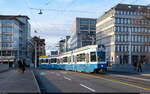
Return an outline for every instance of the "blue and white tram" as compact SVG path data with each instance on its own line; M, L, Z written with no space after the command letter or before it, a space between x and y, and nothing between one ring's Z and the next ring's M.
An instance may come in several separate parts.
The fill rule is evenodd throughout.
M100 70L105 71L103 70L107 70L107 65L105 59L106 55L105 57L105 50L104 46L100 45L92 45L84 47L68 52L65 53L59 57L60 61L59 67L60 65L61 69L68 70L70 70L82 72L99 72Z
M39 61L39 68L44 69L45 69L49 68L50 58L47 56L40 56Z
M40 65L39 63L39 68L44 69L42 68L49 69L57 69L58 67L57 62L57 58L59 57L55 56L49 56L51 57L45 56L41 56L39 59Z
M105 54L105 47L102 45L90 45L88 46L87 46L80 48L67 52L64 53L58 57L58 55L56 58L56 56L48 58L49 59L44 61L50 62L47 64L49 65L42 65L46 63L44 63L40 65L40 68L44 68L57 69L69 70L83 72L99 72L100 70L103 71L107 70L107 66L105 58L106 57Z

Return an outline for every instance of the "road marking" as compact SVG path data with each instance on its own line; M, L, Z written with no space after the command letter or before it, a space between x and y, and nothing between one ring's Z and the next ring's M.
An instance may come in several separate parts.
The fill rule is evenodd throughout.
M60 76L60 74L56 73L57 76Z
M137 88L145 90L150 91L150 88L146 88L135 85L123 82L115 80L108 79L103 77L99 77L91 75L81 74L83 75L96 78L101 79L112 82L125 85L128 86Z
M53 74L55 72L49 72Z
M81 86L88 89L93 92L95 92L95 90L88 87L82 84L80 84Z
M67 74L67 72L60 72L63 74Z
M45 75L45 73L43 72L41 72L40 75Z
M135 85L123 82L115 80L108 79L106 78L101 77L99 78L104 80L113 82L125 85L137 88L145 90L150 91L150 88L146 88Z
M150 80L149 79L145 79L137 77L128 76L122 75L113 75L115 76L128 78L135 79L139 80L148 81L150 82Z
M65 79L70 80L72 79L69 78L64 76Z

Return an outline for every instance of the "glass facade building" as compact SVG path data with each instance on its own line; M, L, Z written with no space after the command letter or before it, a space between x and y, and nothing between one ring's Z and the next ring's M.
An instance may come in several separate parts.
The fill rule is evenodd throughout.
M19 16L4 15L0 15L0 63L9 63L11 65L16 63L19 58L21 58L27 60L28 55L27 51L28 45L27 47L28 42L31 38L30 29L30 25L28 21L30 19L26 16L25 16L17 15Z

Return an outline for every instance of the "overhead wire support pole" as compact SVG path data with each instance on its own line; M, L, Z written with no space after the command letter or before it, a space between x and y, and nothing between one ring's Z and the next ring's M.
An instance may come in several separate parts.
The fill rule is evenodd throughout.
M130 39L129 48L129 64L132 64L132 29L131 31L132 28L130 26L129 30L129 34L130 38L128 39Z
M37 42L35 40L35 68L37 68Z

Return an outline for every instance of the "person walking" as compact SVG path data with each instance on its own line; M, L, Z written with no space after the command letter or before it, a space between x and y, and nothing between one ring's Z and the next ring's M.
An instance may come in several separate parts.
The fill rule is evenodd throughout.
M140 60L137 64L138 69L138 73L139 71L142 72L142 61Z
M26 65L24 60L22 60L21 64L22 62L22 73L24 73L25 69L25 67Z
M18 63L18 72L22 72L22 62L19 58Z
M136 72L137 68L137 62L135 61L133 63L134 69Z

